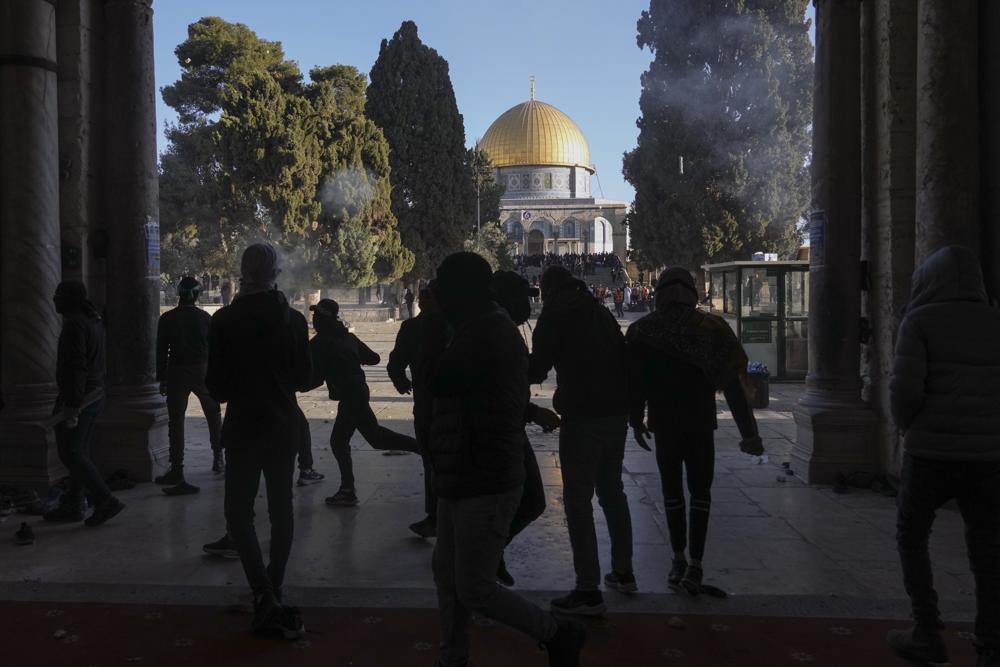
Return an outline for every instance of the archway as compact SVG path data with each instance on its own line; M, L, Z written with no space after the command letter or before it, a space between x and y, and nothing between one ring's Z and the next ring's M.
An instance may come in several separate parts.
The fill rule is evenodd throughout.
M527 242L527 255L540 255L544 253L545 236L539 229L533 229L528 233Z

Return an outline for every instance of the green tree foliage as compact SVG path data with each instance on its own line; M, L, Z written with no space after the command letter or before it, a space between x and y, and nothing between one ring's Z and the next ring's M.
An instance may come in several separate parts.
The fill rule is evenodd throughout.
M706 261L745 259L753 251L792 253L801 240L797 227L809 201L808 155L812 104L812 52L805 13L808 0L653 0L638 22L638 46L651 49L654 59L642 77L638 147L624 156L624 176L635 187L636 197L627 219L638 261L647 268L667 264L696 268Z
M466 158L466 168L472 181L479 207L478 222L491 221L499 221L500 215L501 199L505 191L505 187L496 182L494 168L488 154L477 146L467 150Z
M413 254L402 246L390 205L388 145L378 128L364 116L365 77L354 68L340 65L313 69L305 82L296 64L285 59L280 43L263 40L245 26L209 16L189 26L188 39L175 49L182 68L182 79L163 89L164 100L179 113L178 124L168 128L169 147L161 158L161 224L166 272L189 272L189 264L216 273L235 273L239 251L249 240L265 238L281 245L285 259L285 282L303 288L334 283L364 286L379 280L395 280L412 267Z
M494 270L514 270L515 267L513 249L510 239L500 223L492 221L483 225L478 233L474 233L464 244L464 250L474 252L485 258Z
M389 142L393 187L391 201L403 241L417 255L411 278L429 278L445 256L460 249L475 225L475 194L468 163L463 120L458 110L449 74L448 64L435 50L421 43L414 23L406 20L390 40L382 40L378 57L370 73L366 113L382 130Z

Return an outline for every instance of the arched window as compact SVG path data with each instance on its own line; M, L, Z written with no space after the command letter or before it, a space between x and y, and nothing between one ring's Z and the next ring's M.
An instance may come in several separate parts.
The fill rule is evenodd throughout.
M562 237L571 239L577 237L577 226L575 220L568 220L563 223L562 228Z
M520 222L515 220L508 222L507 232L510 239L515 242L523 242L525 232L523 227Z

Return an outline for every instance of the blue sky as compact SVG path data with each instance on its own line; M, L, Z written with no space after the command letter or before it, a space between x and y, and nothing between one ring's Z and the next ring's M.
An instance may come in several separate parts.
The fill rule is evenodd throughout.
M635 145L641 75L652 57L635 46L635 24L642 10L649 7L648 0L379 0L285 0L281 2L254 0L160 0L154 3L156 81L159 88L177 79L181 73L172 50L185 39L188 24L211 14L247 25L264 38L281 41L288 57L297 61L304 72L316 65L351 64L367 74L375 61L382 38L390 38L404 19L416 21L422 41L437 50L449 63L452 82L470 146L498 115L529 97L529 76L536 76L536 97L561 109L576 121L588 138L600 186L592 188L597 196L631 202L634 191L621 175L621 155ZM164 149L163 126L175 116L158 95L159 149Z

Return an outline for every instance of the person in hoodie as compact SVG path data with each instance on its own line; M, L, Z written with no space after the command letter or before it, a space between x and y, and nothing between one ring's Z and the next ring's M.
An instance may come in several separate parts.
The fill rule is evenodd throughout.
M104 406L103 391L105 384L105 332L101 319L88 299L84 283L69 279L58 285L53 298L55 309L63 318L63 326L58 340L56 374L58 393L53 414L63 417L55 427L58 456L69 472L70 483L57 508L44 515L44 520L58 522L84 522L87 527L98 526L120 513L125 506L111 492L89 456L89 442L94 423ZM84 492L89 497L94 509L90 516L84 519Z
M975 628L979 667L1000 667L1000 345L1000 311L989 305L978 256L966 247L944 247L928 257L913 275L911 297L898 333L890 391L890 408L895 423L903 435L903 458L898 499L897 541L905 587L910 598L915 625L909 631L891 631L887 643L897 655L922 664L946 663L947 655L927 544L937 509L955 499L964 524L969 558L976 585L977 614Z
M331 299L322 299L310 308L313 313L313 325L317 335L310 342L316 373L313 383L316 387L326 381L330 399L339 401L337 414L330 438L330 445L339 467L341 478L339 490L325 501L330 506L354 506L358 504L350 445L354 432L358 430L374 449L420 453L416 439L380 426L370 404L370 392L362 366L378 365L381 357L351 333L339 318L339 304Z
M623 460L628 427L627 378L625 368L625 342L619 325L612 314L587 290L586 285L561 267L553 266L542 275L543 308L533 333L529 378L532 383L542 383L553 366L558 374L553 405L562 418L559 442L559 455L564 488L564 503L576 577L576 586L568 595L552 601L552 607L566 613L597 615L606 611L600 587L600 568L592 502L595 491L605 516L611 541L612 569L604 578L606 587L626 593L638 591L632 565L632 530L630 513L622 479Z
M280 272L276 250L271 245L260 243L248 246L241 259L241 284L238 298L215 313L210 324L206 386L217 401L228 405L222 427L222 443L226 452L225 493L225 515L228 533L238 552L254 597L253 630L256 634L294 639L304 635L304 626L297 609L282 605L282 586L294 533L292 490L296 458L302 435L302 414L296 400L296 392L309 389L312 373L307 324L304 316L291 308L275 283ZM265 566L254 524L254 506L262 474L265 480L271 531L269 564Z
M439 603L442 640L438 664L442 667L458 667L468 665L473 612L526 633L546 647L551 667L577 667L586 632L579 622L555 617L497 583L495 575L507 540L509 529L522 497L524 478L524 420L529 396L527 347L511 317L491 298L492 272L487 261L474 253L462 252L449 255L437 269L439 304L454 333L447 347L437 360L430 376L430 389L434 398L430 444L438 501L437 538L432 562Z
M711 505L711 489L714 473L714 432L717 427L716 392L722 390L742 437L740 447L746 454L761 455L764 450L742 381L746 374L747 357L730 326L720 317L696 309L699 297L692 275L685 269L674 268L663 271L656 285L655 311L631 324L626 335L630 423L637 443L648 451L647 437L653 433L670 538L674 556L667 584L697 596L701 591L703 571L702 565ZM684 471L692 500L689 523L685 506Z

